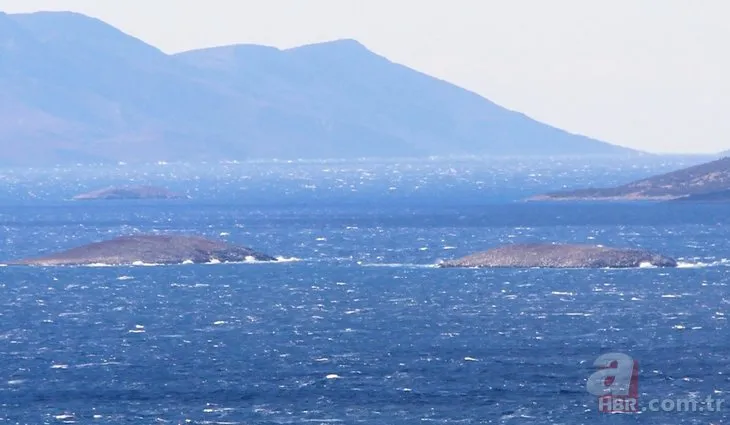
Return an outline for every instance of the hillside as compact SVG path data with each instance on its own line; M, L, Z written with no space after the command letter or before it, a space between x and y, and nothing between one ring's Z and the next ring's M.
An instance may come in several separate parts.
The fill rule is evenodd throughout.
M304 158L457 155L631 155L637 152L563 131L501 107L477 94L395 63L372 52L354 40L341 40L285 50L253 45L227 46L169 55L94 18L64 11L0 16L0 134L1 164L51 164L68 162Z
M730 157L725 157L718 160L633 182L621 186L610 188L590 188L550 193L533 197L532 200L666 200L679 199L696 200L719 199L723 197L722 192L730 190Z

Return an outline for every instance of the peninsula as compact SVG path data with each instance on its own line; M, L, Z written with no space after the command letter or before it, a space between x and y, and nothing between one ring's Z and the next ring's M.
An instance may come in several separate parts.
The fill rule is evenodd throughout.
M676 267L677 263L675 259L640 249L612 248L594 245L544 244L515 244L497 248L467 256L459 259L442 262L438 267L499 268L608 268L631 268L648 266L663 267Z
M636 181L621 186L610 188L590 188L549 193L535 196L527 200L544 201L557 200L576 201L617 201L640 200L658 201L685 198L689 200L704 200L705 195L715 192L720 192L730 190L730 156L718 160L693 166L672 172Z

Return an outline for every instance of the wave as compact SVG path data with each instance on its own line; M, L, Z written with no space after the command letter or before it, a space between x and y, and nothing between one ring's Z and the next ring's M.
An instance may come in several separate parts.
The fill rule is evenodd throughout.
M102 267L127 267L131 266L136 267L150 267L171 266L192 265L196 264L211 265L261 264L273 264L297 262L304 261L303 259L296 257L291 257L277 256L275 261L257 260L251 256L241 261L221 261L217 259L212 259L205 263L195 263L191 260L186 260L179 263L147 263L140 261L135 261L130 264L128 263L119 264L103 263L94 263L78 265L80 267L89 267L93 268Z
M240 261L222 261L214 259L206 263L198 263L201 264L209 265L264 264L271 264L286 263L306 261L304 258L277 256L275 261L267 261L257 260L252 257L248 257L244 260ZM95 268L140 266L147 267L170 266L190 265L197 264L190 260L186 260L179 263L164 264L162 263L147 263L140 261L135 261L130 264L95 263L83 264L69 267L84 267ZM677 268L700 268L723 267L730 267L730 259L722 259L710 262L700 261L690 261L682 259L677 262ZM364 267L409 268L438 268L440 263L428 264L406 263L365 263L361 261L357 261L357 265ZM637 267L627 269L653 269L660 268L645 261ZM344 258L328 258L328 260L347 261L352 261L352 258L342 257ZM0 263L0 268L9 266L8 264ZM562 268L567 269L583 270L585 268ZM533 267L533 269L544 269L544 267ZM612 268L606 268L606 270L615 270ZM43 267L55 267L49 265ZM476 269L480 267L470 267Z
M365 267L374 267L397 268L438 268L438 264L426 264L404 263L364 263L358 262L358 265Z
M165 264L155 263L146 263L142 261L135 261L130 265L135 266L144 266L148 267L153 266L158 266L163 265Z
M404 268L438 268L440 263L430 264L400 263L368 263L358 262L357 264L364 267L381 267ZM730 267L730 259L722 259L714 262L703 262L699 261L695 262L683 261L677 261L677 268L696 268L719 267ZM652 264L648 262L642 262L638 267L615 268L610 267L602 268L602 270L619 270L658 269L663 268ZM553 269L558 270L585 270L590 268L576 267L563 267L559 268L547 267L515 267L519 269L545 269L549 270ZM496 269L500 267L489 268L489 267L484 268L480 267L461 267L471 269Z
M277 256L275 261L256 260L254 257L250 256L242 261L226 261L222 262L218 260L214 259L207 263L203 263L208 265L219 264L231 264L229 265L238 264L273 264L295 262L304 261L300 258L294 257L289 257Z
M679 268L698 268L717 267L726 266L724 267L730 266L730 259L723 259L725 258L719 260L710 262L706 262L700 261L693 262L681 260L678 261L677 266Z
M276 258L278 262L298 262L303 261L302 259L295 257L289 257L277 256Z

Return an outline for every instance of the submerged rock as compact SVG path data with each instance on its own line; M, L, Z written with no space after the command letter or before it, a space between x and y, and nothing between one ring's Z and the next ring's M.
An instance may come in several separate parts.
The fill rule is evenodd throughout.
M110 187L81 194L74 196L72 200L112 200L135 199L181 199L188 198L188 196L174 192L164 188L152 186L126 186L124 187Z
M659 267L677 267L677 262L672 258L641 249L613 248L591 245L516 244L493 249L441 263L439 267L502 267L525 268L541 267L546 268L628 268L639 267L647 265Z
M34 265L45 266L68 265L106 264L115 265L129 265L139 262L150 264L179 264L185 262L200 263L254 260L259 261L277 261L276 258L254 251L250 248L234 245L221 241L209 240L201 237L174 235L137 235L119 237L111 240L93 243L58 253L36 258L25 259L11 263L18 265Z

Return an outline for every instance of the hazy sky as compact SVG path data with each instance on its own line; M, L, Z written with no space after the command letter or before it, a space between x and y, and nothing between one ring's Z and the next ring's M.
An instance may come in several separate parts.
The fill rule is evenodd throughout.
M257 0L0 0L0 10L10 13L43 10L71 10L97 17L167 52L234 43L253 43L286 47L339 38L354 38L389 59L468 88L502 105L561 128L622 145L658 152L713 152L730 148L730 23L730 1L724 0L463 0L437 1L427 0Z

